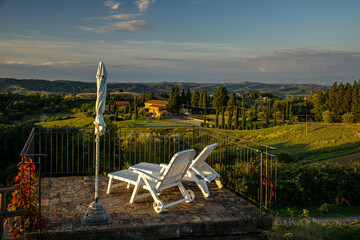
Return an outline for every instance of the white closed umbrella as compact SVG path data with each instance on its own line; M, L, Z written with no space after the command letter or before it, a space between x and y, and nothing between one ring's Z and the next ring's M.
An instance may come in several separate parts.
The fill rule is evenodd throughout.
M97 203L98 199L98 175L99 169L100 141L100 136L106 133L106 125L103 118L103 114L105 109L106 95L107 87L107 83L106 81L108 74L106 70L105 66L103 62L100 62L98 68L96 76L97 80L97 97L95 109L96 113L96 117L94 123L95 127L96 143L96 172L95 174L96 178L95 183L95 200Z
M108 74L105 67L104 63L100 61L98 68L96 76L97 80L97 97L95 109L96 113L96 117L94 123L95 127L96 143L96 158L95 181L95 201L90 204L85 215L81 216L81 220L83 224L108 224L112 222L112 220L109 214L107 214L102 204L98 200L98 178L99 168L100 146L100 136L106 133L106 125L103 118L103 115L105 108L107 85L106 81Z

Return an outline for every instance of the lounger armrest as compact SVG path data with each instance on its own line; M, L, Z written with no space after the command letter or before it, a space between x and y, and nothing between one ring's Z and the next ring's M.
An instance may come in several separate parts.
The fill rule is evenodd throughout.
M168 168L168 164L162 163L160 165L162 168L160 174L162 175L167 168Z
M158 182L162 180L161 179L155 176L150 174L138 169L133 169L132 171L139 174L148 179L152 181Z

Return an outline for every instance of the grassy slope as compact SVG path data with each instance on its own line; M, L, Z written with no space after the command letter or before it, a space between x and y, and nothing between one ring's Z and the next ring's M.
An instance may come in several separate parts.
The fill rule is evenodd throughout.
M225 132L247 139L269 145L273 146L277 148L273 153L286 153L288 154L298 161L303 159L303 163L329 159L354 153L359 151L360 143L360 130L358 126L330 125L308 125L308 133L305 132L305 125L301 124L295 125L281 126L258 130L234 131L225 131Z

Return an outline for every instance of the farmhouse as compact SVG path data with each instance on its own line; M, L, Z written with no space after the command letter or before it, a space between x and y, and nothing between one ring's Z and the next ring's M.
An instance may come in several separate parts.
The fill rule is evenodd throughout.
M168 101L156 100L151 100L147 102L145 102L145 108L147 108L149 109L149 113L151 113L153 117L157 117L169 115L168 108Z

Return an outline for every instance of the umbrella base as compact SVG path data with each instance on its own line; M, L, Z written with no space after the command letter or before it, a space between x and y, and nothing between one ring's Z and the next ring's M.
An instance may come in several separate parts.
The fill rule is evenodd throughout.
M108 224L112 223L112 219L110 215L106 213L106 212L101 202L92 202L89 206L85 214L80 216L81 222L82 224L87 225L93 225Z

